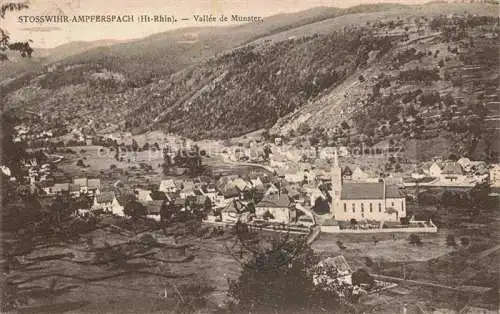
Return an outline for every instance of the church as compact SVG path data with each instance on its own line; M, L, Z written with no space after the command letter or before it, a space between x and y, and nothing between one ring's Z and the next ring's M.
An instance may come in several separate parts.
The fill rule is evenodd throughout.
M386 185L385 181L375 182L343 182L342 170L340 166L337 153L335 154L332 172L332 188L329 194L332 196L331 213L336 221L350 221L352 218L358 221L367 220L400 222L400 218L406 217L406 204L404 195L396 185Z

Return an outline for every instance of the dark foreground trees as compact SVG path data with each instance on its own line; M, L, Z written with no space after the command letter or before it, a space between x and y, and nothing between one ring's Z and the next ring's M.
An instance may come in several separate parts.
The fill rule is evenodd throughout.
M31 41L19 42L12 42L7 30L0 27L0 62L8 59L6 52L8 50L14 51L18 51L22 57L31 57L33 50L30 45ZM29 4L28 1L3 1L0 4L0 20L3 20L8 12L18 11L29 8Z
M232 313L309 313L328 312L349 313L353 312L353 307L345 297L340 297L336 291L326 291L314 285L313 278L317 271L318 258L310 247L304 246L298 241L280 245L274 244L272 249L255 255L250 261L244 264L240 277L234 281L229 281L229 295L233 301L229 306L228 310Z

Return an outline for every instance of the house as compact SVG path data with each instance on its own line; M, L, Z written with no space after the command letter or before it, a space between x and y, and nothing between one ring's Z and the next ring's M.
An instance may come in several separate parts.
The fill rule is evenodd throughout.
M252 188L259 190L264 189L264 185L260 177L255 178L257 179L251 179L250 181Z
M323 273L315 274L313 276L313 281L314 285L318 285L320 283L326 283L333 282L337 280L342 283L349 285L352 285L352 276L353 272L350 266L345 259L343 255L341 255L334 257L329 257L321 261L317 264L318 268L323 269L330 269L334 271L327 271ZM336 274L333 278L331 274Z
M368 179L370 177L363 171L362 171L360 167L356 167L352 174L351 179L354 181L364 181Z
M327 198L325 194L318 188L317 187L311 188L307 187L309 188L305 188L307 196L309 197L309 203L312 207L315 204L317 199L327 200Z
M189 196L194 196L195 194L195 187L194 183L189 181L185 181L181 186L179 193L180 197L184 199L185 199Z
M240 217L240 213L245 209L244 205L239 201L238 200L234 200L231 202L225 207L221 210L221 216L222 222L229 223L236 223Z
M491 187L500 187L500 164L493 164L490 168L489 173Z
M203 212L206 203L207 197L208 196L200 195L192 195L187 197L187 204L190 210L202 210Z
M222 221L221 212L214 210L210 210L212 211L209 211L203 221L209 223L213 223Z
M434 162L429 169L429 175L430 177L439 178L441 177L442 169L440 165L436 162Z
M91 195L99 194L100 192L101 184L100 179L94 179L80 178L76 178L73 180L73 184L78 184L80 187L80 193L87 193Z
M164 192L160 191L153 191L150 193L150 197L154 203L154 201L161 201L163 201L162 202L166 200L168 201L172 201L173 198L168 194Z
M214 184L205 184L207 185L203 185L199 190L201 193L203 195L207 197L211 200L212 203L217 203L221 200L220 197L221 195Z
M177 191L177 187L175 184L174 180L170 179L171 180L162 180L159 187L159 191L161 191L167 193L174 193Z
M241 178L237 178L227 183L231 186L238 188L238 190L243 191L251 188L251 184L245 180Z
M156 221L160 221L161 215L160 216L161 208L162 206L164 201L162 200L154 200L147 203L143 203L147 210L147 217L152 219Z
M294 200L287 194L278 191L278 192L266 194L263 199L255 206L255 210L256 216L262 219L268 218L269 221L283 223L287 224L295 220L296 216L296 210L294 204Z
M292 183L299 183L303 181L304 179L304 177L299 174L301 173L288 173L284 175L284 178L287 182Z
M347 180L351 180L353 175L353 173L351 169L347 166L342 170L342 173L343 179Z
M265 195L272 194L280 192L279 191L278 187L275 184L271 183L270 183L266 190Z
M473 164L471 160L470 159L466 157L462 157L456 162L467 172L471 171L471 168Z
M406 217L406 200L404 195L398 187L393 185L387 185L385 181L379 182L343 182L341 169L337 157L335 157L332 172L332 185L330 193L332 200L331 213L336 220L345 221L350 221L351 219L362 220L391 221L399 221L401 217Z
M44 191L49 195L54 195L58 194L69 193L70 189L69 183L57 183L52 186L51 186L44 188Z
M80 196L80 192L81 188L79 184L69 184L69 192L72 197L76 198Z
M114 193L112 192L102 192L102 193L95 195L93 204L92 209L95 210L102 210L106 212L111 213L118 216L124 216L124 208L118 201Z
M153 200L151 196L151 191L149 190L138 188L137 187L134 191L135 194L138 201L141 202L149 202L153 201Z
M461 166L458 162L445 162L441 172L441 179L444 180L452 181L452 182L456 181L463 182L465 178L465 174L462 167Z

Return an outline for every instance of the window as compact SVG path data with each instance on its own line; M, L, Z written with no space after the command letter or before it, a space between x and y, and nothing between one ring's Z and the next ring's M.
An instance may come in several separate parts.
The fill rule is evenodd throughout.
M347 212L347 207L346 203L343 204L344 210L344 212Z
M356 208L355 203L352 204L352 208L353 214L355 211L355 206Z
M401 201L401 208L403 212L404 210L404 201Z
M382 207L380 202L378 205L379 212L383 211L382 210Z
M371 202L369 205L370 212L374 211L373 210L373 207Z
M392 201L391 206L394 207L394 202L393 203Z
M361 203L361 212L364 212L364 205L365 204Z

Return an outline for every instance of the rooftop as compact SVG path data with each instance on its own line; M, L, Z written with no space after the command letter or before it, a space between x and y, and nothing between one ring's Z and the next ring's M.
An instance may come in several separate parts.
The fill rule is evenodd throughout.
M100 194L96 195L96 199L97 203L109 203L113 201L115 197L114 193L112 192L103 192Z
M293 202L290 198L288 194L282 193L269 193L255 206L258 207L265 207L284 208L288 208Z

